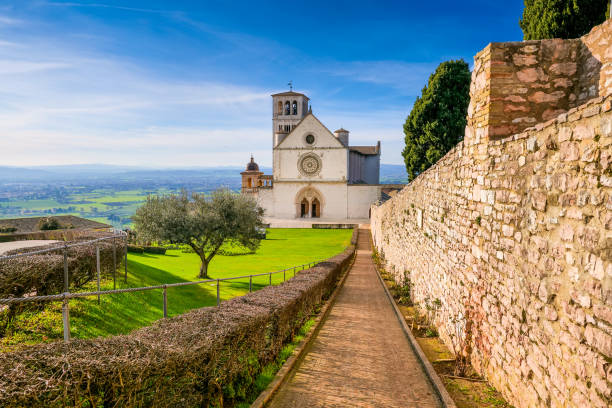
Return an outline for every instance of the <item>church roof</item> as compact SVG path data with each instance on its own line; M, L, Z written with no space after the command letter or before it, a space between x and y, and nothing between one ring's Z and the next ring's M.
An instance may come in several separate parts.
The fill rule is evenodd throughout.
M375 146L350 146L349 149L352 152L356 152L363 155L378 155L379 153L379 146L377 145Z
M273 94L270 96L303 96L307 99L309 99L306 95L292 91L288 91L286 92L285 92Z
M325 125L313 114L311 109L309 109L309 111L295 126L289 133L275 148L275 149L281 146L285 141L289 139L289 135L291 135L301 124L303 122L309 117L311 116L330 134L334 140L342 146L344 146L341 141L337 139Z

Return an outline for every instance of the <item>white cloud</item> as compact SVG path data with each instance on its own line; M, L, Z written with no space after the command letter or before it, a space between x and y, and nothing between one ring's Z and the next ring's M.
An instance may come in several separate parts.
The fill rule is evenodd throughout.
M329 63L320 65L320 71L331 75L344 77L354 81L387 86L411 95L420 93L420 90L426 85L429 75L433 73L438 64L436 63L410 63L398 61L354 61Z
M244 164L253 152L259 164L268 166L272 163L269 89L220 82L161 76L133 60L96 52L94 44L82 49L67 42L27 35L4 38L0 41L0 145L3 165L17 165L91 163L156 166L211 166ZM343 126L352 131L351 138L353 144L371 144L383 139L383 162L402 162L398 152L403 136L401 128L406 112L387 109L389 105L382 105L377 109L361 112L339 111L331 106L319 118L333 129ZM414 75L415 66L383 61L374 62L331 63L324 69L328 74L353 78L358 81L403 87ZM228 42L248 47L253 44L266 50L277 46L273 43L259 42L255 39L232 33L216 33ZM303 66L327 66L310 62ZM269 55L279 54L270 50Z
M0 25L16 25L21 24L21 20L16 19L1 15L0 16Z

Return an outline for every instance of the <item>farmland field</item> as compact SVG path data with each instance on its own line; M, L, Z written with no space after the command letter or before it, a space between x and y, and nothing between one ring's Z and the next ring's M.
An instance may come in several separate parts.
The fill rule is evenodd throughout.
M287 229L269 229L267 237L255 253L243 253L232 248L226 248L226 255L217 255L210 265L209 274L212 279L261 273L279 270L297 265L327 258L339 253L350 243L352 230ZM162 290L147 291L103 296L99 306L95 298L70 300L71 335L79 339L128 333L134 329L150 324L163 316ZM166 255L141 254L128 254L128 281L124 284L122 273L118 274L117 287L137 287L198 280L199 264L198 256L180 249L167 250ZM42 311L24 313L10 324L8 337L0 339L0 350L7 350L19 345L62 339L61 303L51 303ZM194 308L216 305L216 284L203 284L168 289L168 315L173 316ZM222 282L220 288L221 299L225 300L249 292L249 278L235 282ZM253 279L254 291L268 284L268 276ZM283 281L283 273L273 275L272 283L277 284ZM102 287L112 289L112 279L106 279ZM95 284L90 284L83 290L95 290ZM287 272L287 279L292 276L292 272Z
M131 223L131 217L139 206L144 202L149 194L166 194L179 192L165 189L161 189L153 191L134 190L117 191L100 189L91 191L64 194L61 199L42 199L12 200L0 203L0 218L13 218L52 215L74 215L112 225L118 228L130 227Z

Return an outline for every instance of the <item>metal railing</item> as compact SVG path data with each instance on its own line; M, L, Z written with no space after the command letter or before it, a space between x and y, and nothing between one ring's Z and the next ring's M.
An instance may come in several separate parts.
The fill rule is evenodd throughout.
M323 261L315 261L277 271L232 277L173 283L150 286L116 289L115 271L113 274L113 290L100 290L100 249L96 246L97 291L83 292L69 292L68 279L67 248L75 246L89 244L105 240L116 238L116 236L107 237L76 244L60 246L53 248L35 251L27 253L0 257L0 260L9 259L36 254L55 251L64 249L64 273L65 289L64 293L52 295L34 296L15 298L0 298L0 305L7 305L19 303L49 301L63 301L62 313L64 342L70 341L69 299L96 296L100 304L100 297L104 295L139 292L144 291L162 289L163 309L163 317L168 318L167 307L167 288L203 284L216 282L216 289L217 307L221 304L220 291L220 282L249 278L249 292L253 292L253 278L268 275L268 285L272 285L272 275L283 273L283 283L287 278L287 273L292 271L294 277L297 271L303 271ZM126 244L125 261L125 281L127 284L127 246ZM114 272L116 269L116 260L115 245L113 245L114 263Z

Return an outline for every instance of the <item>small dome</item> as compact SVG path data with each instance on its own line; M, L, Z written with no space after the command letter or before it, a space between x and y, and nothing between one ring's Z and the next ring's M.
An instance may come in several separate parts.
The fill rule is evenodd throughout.
M258 164L254 162L254 159L252 155L249 163L247 164L246 169L248 171L259 171L259 169Z

